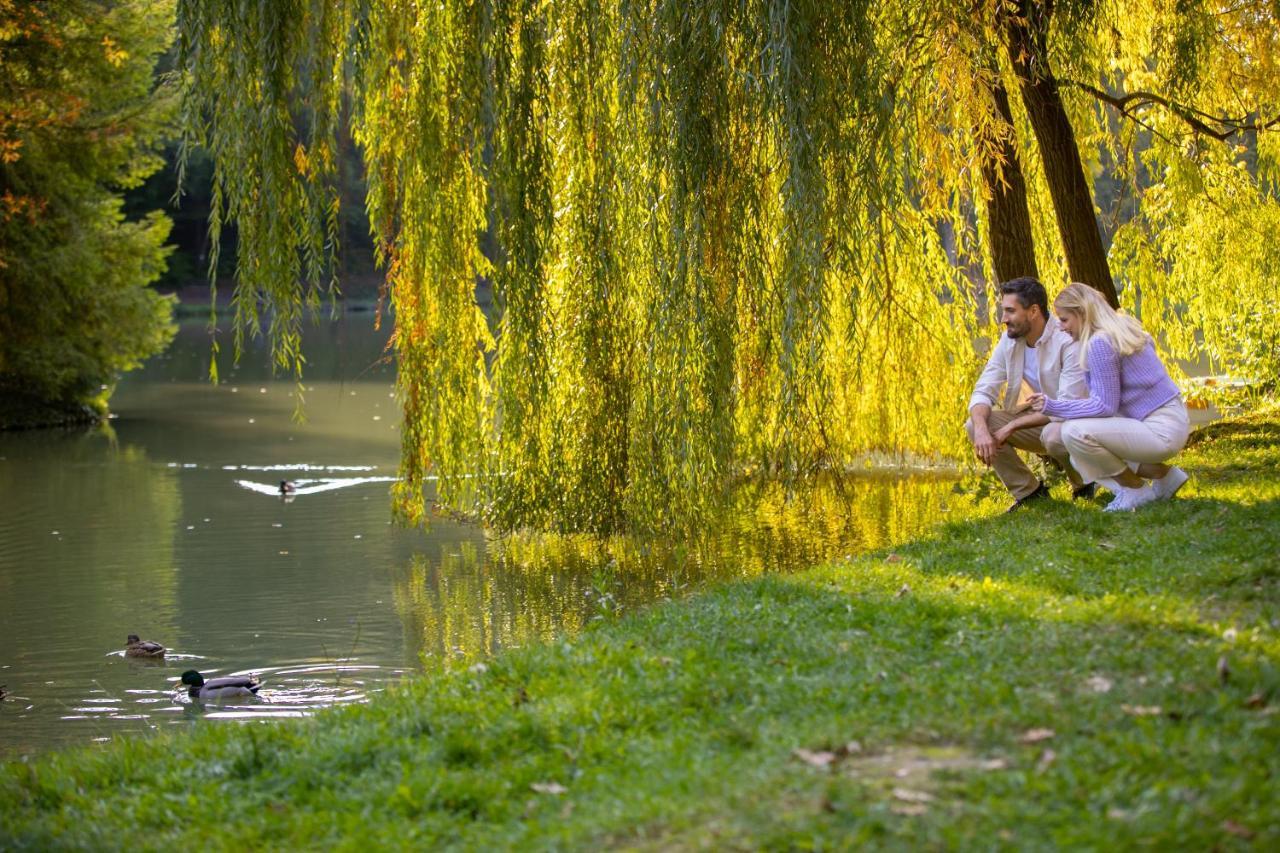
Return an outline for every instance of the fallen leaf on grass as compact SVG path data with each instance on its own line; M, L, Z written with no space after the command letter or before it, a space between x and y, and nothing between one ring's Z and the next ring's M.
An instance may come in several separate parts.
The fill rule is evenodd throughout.
M903 559L899 554L895 553L890 553L885 559L885 563L897 563L902 561Z
M892 796L896 799L906 802L913 803L925 803L933 801L935 797L927 792L898 787L892 790Z
M1038 769L1043 770L1047 769L1056 759L1056 753L1054 750L1046 748L1041 754L1038 760L1037 765Z
M569 789L555 782L541 782L531 784L531 789L536 792L545 794L560 795L566 793Z
M918 816L926 814L928 810L926 806L922 804L912 803L906 804L897 804L891 807L891 811L895 814L906 816Z
M900 598L910 594L911 590L908 584L903 584L901 588L897 592L895 596L896 598Z
M1056 735L1052 729L1044 728L1033 728L1023 733L1019 738L1019 743L1030 744L1038 743L1052 738Z
M1247 840L1252 839L1255 834L1252 830L1230 819L1223 820L1222 829L1228 833Z
M1104 541L1097 542L1098 547L1109 550L1113 550L1117 547L1112 543Z
M1263 707L1266 703L1266 697L1261 693L1254 693L1248 697L1245 703L1245 707L1254 709Z
M831 750L811 750L803 748L796 748L792 750L793 755L813 767L824 768L829 766L835 762L861 752L863 747L858 741L852 740Z
M825 768L832 764L837 758L836 753L829 751L813 751L802 748L797 748L792 751L793 755L811 766L819 768Z
M1094 675L1087 679L1085 683L1090 690L1096 693L1105 693L1110 691L1113 686L1113 682L1104 676L1098 675Z
M1163 709L1157 705L1149 706L1122 704L1120 709L1125 713L1134 716L1158 716L1163 713Z

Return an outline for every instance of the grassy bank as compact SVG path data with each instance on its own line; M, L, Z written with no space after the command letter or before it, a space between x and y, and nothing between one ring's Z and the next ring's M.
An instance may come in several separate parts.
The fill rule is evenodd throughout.
M1273 848L1280 839L1280 448L1280 411L1211 427L1183 457L1194 478L1177 501L1118 516L1066 503L943 526L921 541L786 577L732 584L685 601L659 606L555 644L510 652L483 665L414 680L370 704L288 724L204 727L185 735L131 740L5 768L0 777L0 847L199 847L387 846L853 847L1052 847Z

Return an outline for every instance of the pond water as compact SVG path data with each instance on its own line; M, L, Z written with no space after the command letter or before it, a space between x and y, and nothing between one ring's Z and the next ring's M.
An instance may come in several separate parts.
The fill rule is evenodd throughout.
M574 631L594 620L724 579L799 569L820 559L908 537L947 513L956 481L940 476L874 474L825 483L789 502L775 486L744 490L728 520L694 543L528 536L491 540L478 528L439 518L426 531L392 525L387 486L396 471L399 436L392 368L383 356L388 332L373 330L373 315L355 313L307 330L306 422L294 421L294 383L271 378L262 348L250 349L238 368L220 357L221 384L208 383L209 337L203 322L184 323L171 349L124 379L111 401L115 417L102 429L0 433L0 681L8 695L0 704L0 759L162 727L213 724L217 720L298 716L329 705L363 701L432 658L476 656ZM193 704L176 682L186 668L214 676L255 672L264 680L259 699ZM170 647L167 659L153 663L123 657L124 638L132 632ZM280 479L296 480L300 491L286 500L275 492Z

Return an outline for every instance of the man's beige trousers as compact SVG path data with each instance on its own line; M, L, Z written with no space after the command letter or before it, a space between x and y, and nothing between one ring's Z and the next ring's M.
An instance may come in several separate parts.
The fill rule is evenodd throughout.
M1041 482L1031 471L1016 451L1021 450L1049 456L1062 466L1074 488L1079 488L1084 482L1071 463L1070 455L1066 446L1061 440L1044 442L1043 427L1033 427L1015 430L997 453L991 467L1015 499L1020 500L1037 489ZM1017 416L1003 410L991 410L988 419L989 430L993 433ZM967 420L965 426L972 442L974 435L972 420Z

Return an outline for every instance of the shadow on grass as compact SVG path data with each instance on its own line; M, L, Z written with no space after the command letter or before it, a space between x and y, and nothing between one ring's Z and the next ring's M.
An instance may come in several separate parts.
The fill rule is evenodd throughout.
M1188 441L1188 448L1201 448L1219 441L1230 440L1244 448L1280 448L1280 423L1273 420L1247 417L1238 420L1226 421L1210 424L1192 433Z

